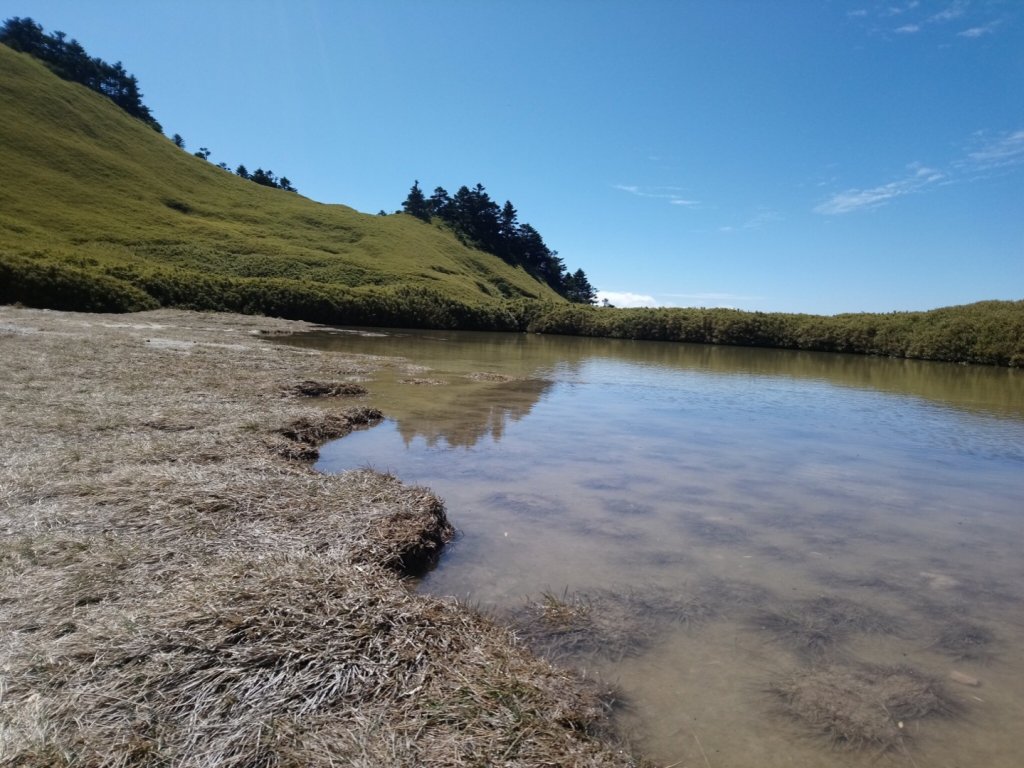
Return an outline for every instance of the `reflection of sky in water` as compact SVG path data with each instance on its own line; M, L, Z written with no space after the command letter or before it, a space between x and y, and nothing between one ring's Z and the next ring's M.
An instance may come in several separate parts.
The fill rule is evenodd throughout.
M786 374L783 353L745 350L751 366L680 365L661 347L652 361L630 346L631 356L577 354L561 364L549 338L540 357L519 342L511 361L490 346L483 365L462 340L457 353L437 360L413 344L395 351L449 383L435 386L401 385L399 371L367 384L389 421L324 447L319 468L328 472L369 465L438 491L462 534L421 587L429 592L465 596L485 606L509 608L542 591L664 588L675 594L716 578L764 588L774 601L836 593L902 616L901 636L864 641L855 652L878 662L913 663L942 676L951 662L932 648L940 617L965 617L996 629L1002 653L977 675L1001 680L984 691L1003 708L981 712L988 725L962 732L954 724L932 737L923 764L1016 765L1010 755L1024 751L1024 738L1009 722L1024 709L1024 558L1020 557L1024 487L1024 419L1014 383L1009 397L982 373L938 366L949 390L922 384L929 366L844 357L839 375L815 358L792 354L802 372ZM821 754L802 742L780 742L787 755L766 760L755 743L733 738L734 728L780 740L754 697L736 694L762 684L766 668L792 666L793 659L726 614L716 625L673 634L635 658L609 666L587 661L637 696L643 742L661 759L699 763L670 709L689 706L674 691L698 685L710 711L720 711L727 722L705 725L704 738L716 744L725 765L821 765ZM467 371L496 371L528 381L465 382ZM727 666L713 675L693 670L691 659ZM856 756L829 755L828 765L861 765ZM754 650L719 658L723 642ZM883 380L880 390L862 383Z

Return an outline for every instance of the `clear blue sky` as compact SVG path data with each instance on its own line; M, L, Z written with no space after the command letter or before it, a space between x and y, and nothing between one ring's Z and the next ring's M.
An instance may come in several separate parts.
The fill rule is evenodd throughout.
M686 1L568 0L219 0L131 1L25 0L3 3L2 17L25 16L79 39L91 54L122 63L139 78L146 101L168 134L181 133L190 148L209 147L212 161L259 166L289 177L305 196L370 212L396 210L416 178L427 191L481 182L500 204L509 198L572 270L583 266L594 285L616 302L824 313L921 309L993 298L1024 299L1024 3L1019 0Z

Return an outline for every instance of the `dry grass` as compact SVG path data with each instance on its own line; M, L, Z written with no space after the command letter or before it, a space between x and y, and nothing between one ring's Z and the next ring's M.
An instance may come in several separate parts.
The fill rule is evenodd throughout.
M649 585L645 587L620 590L599 590L588 593L574 592L544 593L537 599L530 600L511 620L518 633L530 647L547 657L557 660L583 656L599 656L616 660L639 653L661 638L672 625L696 626L717 614L715 608L698 593Z
M259 337L306 327L266 318L163 311L126 316L80 315L0 307L0 441L0 765L22 766L630 765L633 761L598 735L608 715L597 690L519 649L509 633L454 602L416 596L395 576L425 567L451 534L442 502L428 491L368 470L327 477L280 455L283 444L315 451L317 442L372 417L364 410L313 409L300 398L280 397L290 382L355 380L367 374L366 361L265 343Z
M753 626L769 633L775 641L802 657L812 660L819 660L833 655L851 635L858 633L872 633L887 634L897 631L896 621L885 614L860 603L845 598L824 595L813 599L789 601L776 610L763 611L753 619Z
M785 713L814 732L822 735L835 747L841 749L865 749L881 752L904 747L915 721L930 717L953 716L961 708L939 681L907 666L892 667L868 665L846 666L831 664L799 672L772 684L769 689L779 700Z
M365 387L352 382L330 382L306 380L283 388L284 396L307 397L348 397L366 395L367 391Z
M932 647L958 661L990 661L992 657L992 648L995 638L994 633L988 628L969 621L954 619L945 624L941 629L935 642Z

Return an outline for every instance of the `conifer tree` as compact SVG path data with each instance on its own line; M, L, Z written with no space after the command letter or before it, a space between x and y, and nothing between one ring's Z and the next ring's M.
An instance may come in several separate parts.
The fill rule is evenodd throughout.
M403 211L408 214L427 222L431 220L431 207L419 186L418 180L416 180L402 206Z

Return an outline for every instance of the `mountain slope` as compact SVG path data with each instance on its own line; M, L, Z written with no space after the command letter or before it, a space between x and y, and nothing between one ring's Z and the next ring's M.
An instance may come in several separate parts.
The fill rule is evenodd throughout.
M161 303L191 304L209 308L267 310L258 300L251 307L230 299L240 291L251 299L269 286L300 301L303 292L336 304L396 291L429 296L473 308L497 306L502 298L560 299L551 289L495 257L463 245L449 231L405 215L377 216L362 214L346 206L320 204L295 194L253 184L176 148L173 143L85 87L59 79L36 60L0 45L0 157L5 177L0 189L0 267L6 266L8 276L45 268L75 282L87 275L103 285L113 281L144 291ZM6 297L0 287L0 299L33 302L32 290ZM190 280L197 281L195 301L189 299Z

